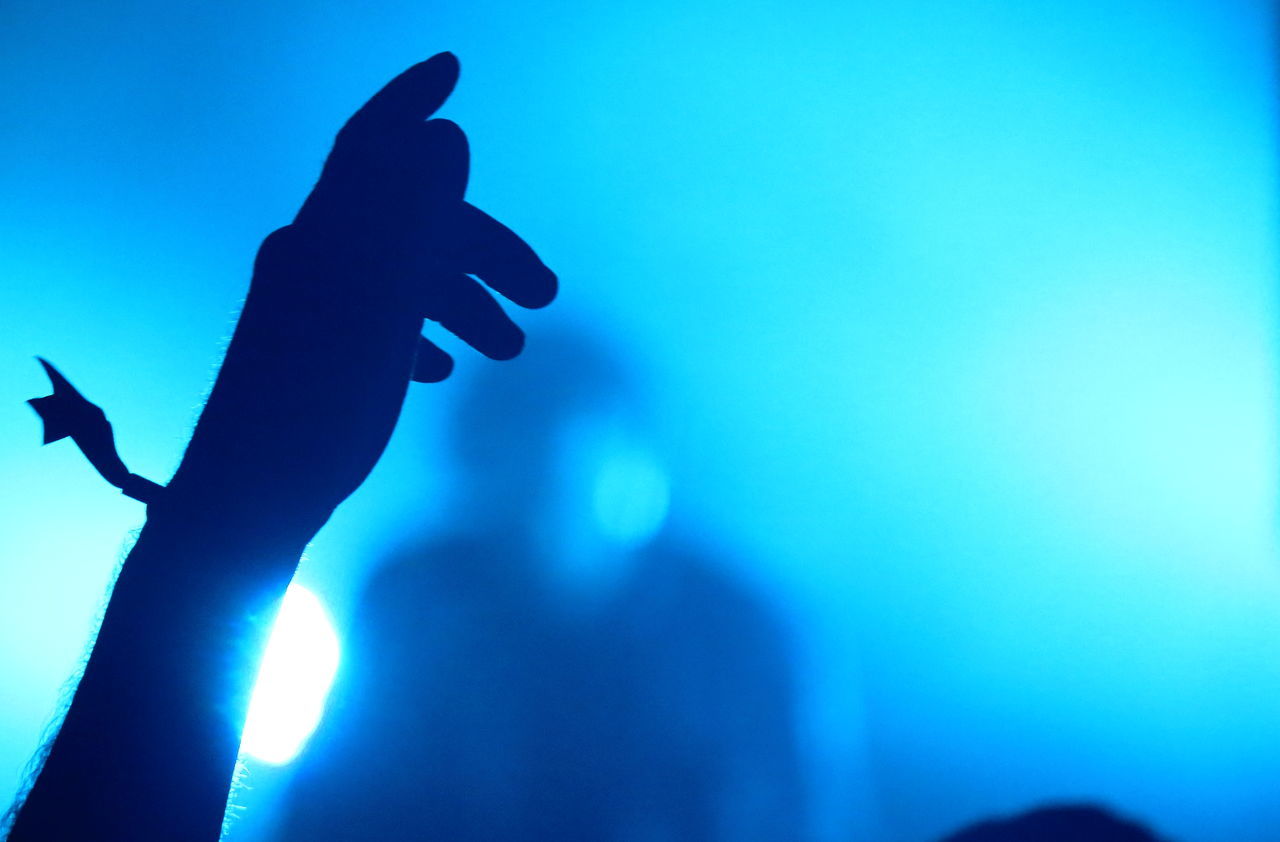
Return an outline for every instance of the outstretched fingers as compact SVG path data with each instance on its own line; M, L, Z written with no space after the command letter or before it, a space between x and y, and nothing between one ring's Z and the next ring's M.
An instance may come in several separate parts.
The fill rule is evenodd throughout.
M464 203L450 226L447 260L452 268L475 275L497 292L520 306L533 309L547 306L556 296L558 284L556 276L539 258L530 246L509 228L469 203Z
M428 119L449 97L458 79L459 65L452 53L441 53L406 70L378 91L344 126L316 186L295 221L321 234L357 244L358 250L391 267L405 270L411 278L426 270L423 313L484 355L501 361L517 356L524 346L524 334L472 274L513 303L528 308L546 307L557 294L557 279L524 240L504 225L463 200L469 173L469 150L464 132L450 120ZM419 340L411 378L421 383L444 380L453 369L452 357L423 337Z
M479 352L492 359L503 360L514 358L523 349L525 337L523 332L506 314L499 303L474 280L462 274L444 273L431 278L431 298L425 316L435 321Z

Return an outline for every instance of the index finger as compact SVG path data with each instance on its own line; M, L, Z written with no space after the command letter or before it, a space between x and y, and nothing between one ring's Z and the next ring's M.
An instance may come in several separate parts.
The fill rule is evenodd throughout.
M411 123L425 120L441 107L455 87L460 70L457 58L451 52L442 52L409 68L394 78L370 98L348 121L348 126L360 126L368 124Z

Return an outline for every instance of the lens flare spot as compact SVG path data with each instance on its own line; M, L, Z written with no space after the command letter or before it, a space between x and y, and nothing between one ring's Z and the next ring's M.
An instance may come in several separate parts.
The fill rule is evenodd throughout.
M268 764L283 765L294 759L319 723L339 663L340 649L338 637L321 602L310 590L292 583L288 588L267 644L252 696L242 739L242 752Z

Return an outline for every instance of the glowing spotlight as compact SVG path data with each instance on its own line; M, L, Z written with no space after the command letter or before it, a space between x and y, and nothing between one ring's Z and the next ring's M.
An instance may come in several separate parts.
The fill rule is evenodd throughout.
M297 755L318 724L338 666L340 650L337 635L319 599L303 586L290 584L267 644L254 689L242 738L241 751L271 765L285 765Z
M595 475L592 501L596 524L603 534L615 544L628 548L641 546L655 534L666 518L669 505L669 486L666 473L652 453L641 447L619 445L601 462Z

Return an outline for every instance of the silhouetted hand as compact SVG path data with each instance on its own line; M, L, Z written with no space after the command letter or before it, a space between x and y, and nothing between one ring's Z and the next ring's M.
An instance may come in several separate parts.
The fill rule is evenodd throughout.
M359 110L341 130L317 185L296 217L293 227L372 264L399 262L388 281L408 284L405 294L420 293L421 315L435 320L483 353L498 360L516 356L523 343L523 335L487 292L465 273L474 273L507 298L525 307L542 307L555 297L556 279L525 243L505 226L463 201L468 174L468 151L465 136L453 122L427 119L444 102L456 83L459 65L450 53L442 53L398 76ZM425 343L414 374L424 381L442 380L452 366L446 355Z
M55 394L34 403L48 423L45 436L72 435L108 479L149 501L146 523L120 572L74 700L10 836L13 842L170 840L217 842L257 658L271 618L306 544L344 498L357 488L386 448L411 378L439 381L451 369L451 359L419 336L423 318L431 317L491 358L518 354L524 336L468 272L521 306L543 306L555 295L555 278L517 236L464 201L468 162L466 139L454 123L427 119L449 95L457 79L457 60L443 53L403 73L372 98L342 129L317 184L293 223L269 235L259 251L249 293L210 396L176 475L166 488L138 488L110 446L110 425L49 366ZM78 414L94 422L64 430L58 423Z
M267 507L279 518L323 519L360 484L383 451L397 419L409 380L438 381L449 375L453 360L419 334L423 317L435 320L485 355L499 360L515 356L523 347L524 335L470 272L517 305L543 307L556 295L556 278L511 230L464 201L469 165L466 137L452 121L426 119L445 101L456 83L459 65L450 53L442 53L403 72L375 95L341 128L318 182L292 224L269 235L260 250L248 298L214 388L185 457L166 495L166 501L238 498L255 511Z

